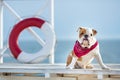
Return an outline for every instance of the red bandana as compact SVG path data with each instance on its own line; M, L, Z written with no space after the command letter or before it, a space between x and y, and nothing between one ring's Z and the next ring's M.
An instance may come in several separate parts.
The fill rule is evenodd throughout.
M89 48L84 48L80 45L79 41L76 41L75 45L74 46L74 51L75 55L79 58L82 56L86 55L87 54L92 50L98 45L98 44L97 40L96 43Z

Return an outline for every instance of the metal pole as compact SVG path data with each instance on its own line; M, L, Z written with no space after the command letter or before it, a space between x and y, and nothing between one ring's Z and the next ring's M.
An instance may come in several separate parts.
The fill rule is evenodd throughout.
M54 28L54 0L51 0L51 23L53 30Z
M51 26L54 31L54 0L52 0L48 1L50 0L46 1L46 2L42 8L40 8L40 9L35 15L35 17L39 16L39 14L40 16L43 11L44 9L45 11L45 9L48 5L49 3L50 5L50 24L53 26ZM49 58L49 63L54 64L54 47L53 50L52 50L50 55Z
M54 0L51 0L50 7L51 11L50 9L51 13L50 12L51 15L51 23L53 31L54 29ZM49 57L49 62L52 64L54 64L54 47L53 49L50 56Z
M0 58L2 58L4 53L9 47L7 44L6 46L4 46L2 50L0 52Z
M0 49L4 48L3 47L3 5L2 4L3 0L0 0ZM0 63L3 63L3 57L0 57ZM1 56L1 52L0 54Z
M0 0L0 49L4 48L3 47L3 9L2 0Z
M34 16L37 17L41 15L48 6L50 2L50 0L46 0L46 2L37 12L37 14L36 12Z
M18 19L16 20L22 20L22 18L16 13L17 12L13 10L12 7L11 7L4 1L3 0L3 4L12 14L14 16Z
M0 0L0 49L3 49L3 7L2 2L3 4L3 0ZM3 63L3 57L1 55L0 59L0 63ZM0 55L2 54L1 52Z

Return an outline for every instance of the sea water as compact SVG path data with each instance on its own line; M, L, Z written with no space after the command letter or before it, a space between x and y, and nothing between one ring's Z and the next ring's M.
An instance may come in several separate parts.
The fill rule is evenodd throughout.
M100 52L104 63L116 63L120 64L120 45L119 47L120 43L120 40L98 40L99 42L100 48ZM58 40L56 41L55 50L55 56L54 60L55 58L55 63L65 63L68 55L71 51L73 48L75 41L76 40ZM20 48L26 52L31 53L29 54L34 54L42 48L41 44L40 46L38 42L30 40L26 40L24 41L19 41L19 44ZM8 63L12 63L10 62L15 63L21 63L15 59L11 56L10 57L6 57L4 58L4 62ZM48 58L43 61L41 62L44 63L49 63L49 59ZM8 50L4 53L7 54L11 55L10 50ZM95 61L94 59L93 63L97 63L96 59Z

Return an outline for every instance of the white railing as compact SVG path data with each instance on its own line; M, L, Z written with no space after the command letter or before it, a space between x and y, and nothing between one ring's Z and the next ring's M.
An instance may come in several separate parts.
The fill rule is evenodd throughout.
M107 70L101 69L99 65L95 64L94 65L95 68L91 69L67 69L65 68L65 64L53 64L55 65L49 64L0 64L0 72L3 73L14 73L12 74L17 73L30 73L34 74L35 73L39 73L37 74L42 73L46 75L43 77L48 78L52 77L51 76L51 74L60 74L67 75L65 74L69 75L69 78L72 78L76 76L77 76L86 75L86 78L82 79L85 80L83 79L87 80L85 79L89 80L89 77L88 74L95 75L96 75L96 79L94 75L94 78L90 79L91 80L95 79L96 80L101 80L105 79L106 80L104 76L105 75L109 76L112 75L120 75L120 64L107 64L107 66L111 67L111 70ZM54 79L55 77L57 78L59 78L55 80L60 80L59 77L55 76L54 75ZM77 78L73 80L78 80L77 77L75 77ZM112 80L113 80L113 78L109 79ZM41 80L45 80L47 79L43 79ZM118 80L117 77L115 80L117 79ZM11 80L13 79L8 79Z
M2 0L0 0L0 49L4 48L3 47L3 11Z
M3 7L2 2L4 1L0 0L0 49L4 48L3 47ZM4 62L3 61L3 57L0 57L0 63Z
M9 12L13 14L13 16L17 18L17 20L20 20L18 21L22 20L21 16L19 16L19 15L11 6L10 7L8 3L7 5L7 2L3 0L0 0L0 50L1 48L0 55L0 63L3 63L3 57L2 57L4 53L7 49L8 47L9 49L9 45L7 44L8 45L3 45L3 34L4 36L3 31L3 27L4 29L3 22L3 17L4 19L3 14L3 8L4 10L3 6L4 7L9 10ZM40 9L37 13L34 13L36 14L32 17L37 17L41 15L41 14L46 8L46 6L47 8L49 4L50 6L50 15L51 13L50 17L51 15L50 24L51 24L53 29L54 29L54 0L45 0L46 2ZM37 40L40 45L44 46L45 44L45 43L41 38L35 31L30 28L27 29L30 34ZM52 64L54 64L54 49L53 51L50 55L49 58L49 62Z

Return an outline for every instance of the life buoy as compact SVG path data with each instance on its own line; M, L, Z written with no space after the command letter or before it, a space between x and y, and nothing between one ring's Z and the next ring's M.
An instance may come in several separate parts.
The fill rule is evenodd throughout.
M26 63L37 63L44 59L46 57L50 54L52 49L54 48L55 44L55 33L53 29L51 28L50 24L43 20L39 18L28 18L26 19L25 19L17 23L13 28L10 34L9 39L9 47L11 51L12 55L13 53L14 59L15 57L18 61ZM37 52L38 53L30 54L21 50L20 47L19 48L17 41L18 43L18 38L21 32L25 29L30 27L34 27L33 26L41 29L42 31L45 35L45 44L42 49Z

